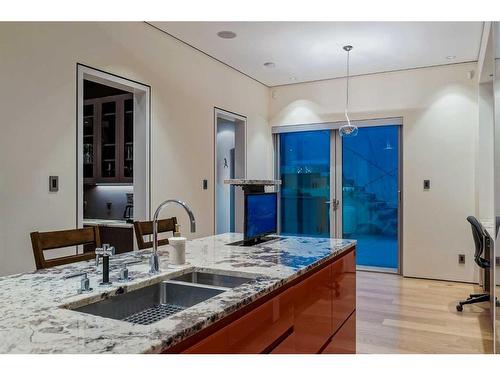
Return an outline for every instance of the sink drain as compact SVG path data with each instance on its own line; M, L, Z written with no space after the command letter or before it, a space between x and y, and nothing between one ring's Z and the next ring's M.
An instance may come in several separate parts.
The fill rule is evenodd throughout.
M121 320L135 324L148 325L163 319L171 315L186 309L183 307L171 304L166 304L162 305L155 305L144 310L133 314Z

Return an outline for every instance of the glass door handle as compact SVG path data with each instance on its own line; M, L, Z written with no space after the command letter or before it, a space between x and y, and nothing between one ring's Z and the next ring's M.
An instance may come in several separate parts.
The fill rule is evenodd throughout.
M326 204L331 204L334 211L338 209L340 203L339 200L334 199L332 200L323 202Z

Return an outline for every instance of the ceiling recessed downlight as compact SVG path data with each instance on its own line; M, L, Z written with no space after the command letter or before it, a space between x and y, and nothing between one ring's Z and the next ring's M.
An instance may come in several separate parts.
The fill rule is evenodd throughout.
M273 68L275 67L275 63L271 62L267 62L263 64L265 66L263 67L269 68Z
M450 55L445 57L447 58L445 59L452 60L456 58L456 56L454 55Z
M237 35L237 34L231 31L221 31L216 34L221 38L226 39L232 39L236 37Z

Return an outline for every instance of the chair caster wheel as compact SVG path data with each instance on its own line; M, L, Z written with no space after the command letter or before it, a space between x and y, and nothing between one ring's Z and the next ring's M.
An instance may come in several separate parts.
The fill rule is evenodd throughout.
M463 306L459 304L456 306L457 311L461 312L462 310L463 312Z

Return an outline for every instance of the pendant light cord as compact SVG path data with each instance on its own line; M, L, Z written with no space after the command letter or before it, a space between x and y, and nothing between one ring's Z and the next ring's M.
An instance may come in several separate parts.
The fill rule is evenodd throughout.
M343 48L347 51L347 64L346 69L347 73L346 84L346 96L345 115L346 119L349 126L351 126L350 120L348 115L349 99L349 88L350 68L350 50L353 48L349 46Z

